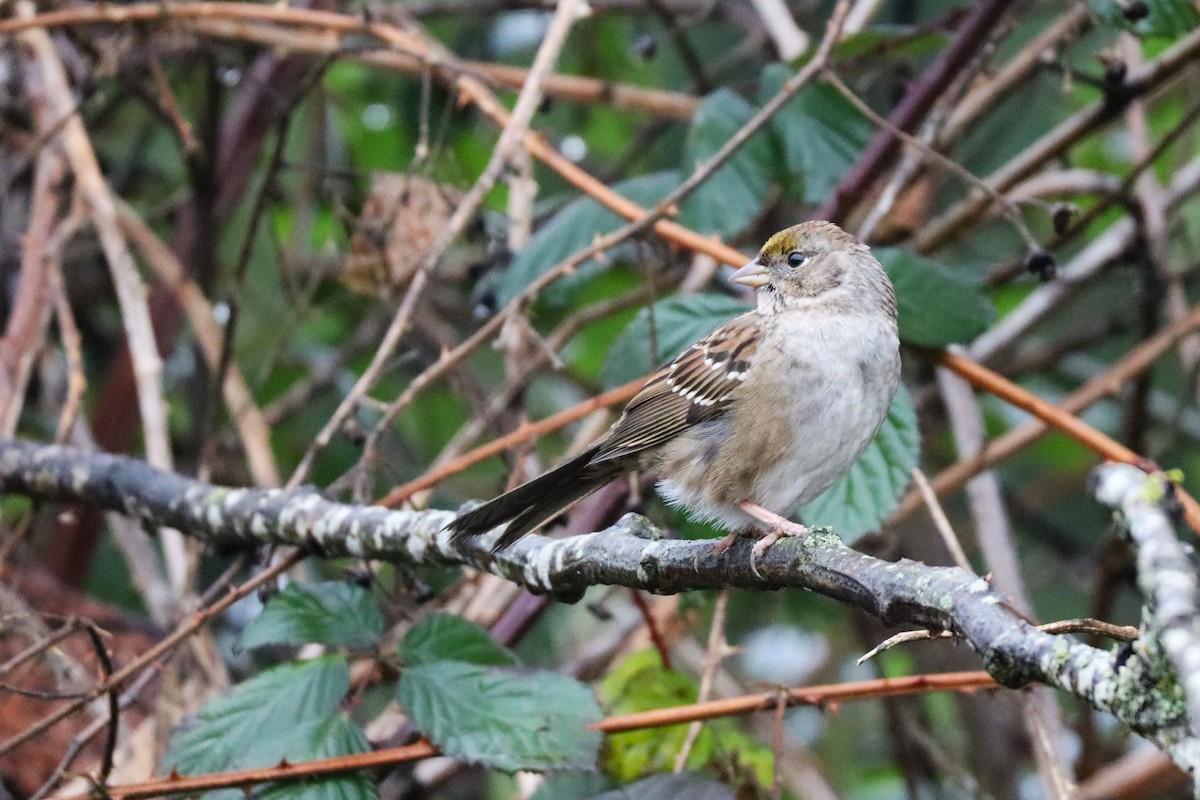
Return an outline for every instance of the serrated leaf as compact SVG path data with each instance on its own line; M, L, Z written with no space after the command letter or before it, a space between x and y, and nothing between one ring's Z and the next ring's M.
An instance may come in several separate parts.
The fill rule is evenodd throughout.
M977 282L953 272L937 262L898 248L875 248L873 252L886 269L895 287L898 301L900 337L906 342L929 347L939 347L958 342L968 342L990 325L995 316L994 308Z
M520 663L513 652L499 644L482 628L462 618L449 614L438 613L424 619L408 631L400 645L399 652L402 660L406 666L411 667L438 661L456 661L485 666L514 666Z
M681 222L702 233L729 237L743 231L761 212L774 179L775 151L767 131L759 131L738 149L727 162L712 175L681 205ZM684 174L689 174L700 164L716 153L755 113L755 107L729 89L719 89L706 97L695 111L685 144Z
M804 201L815 205L823 202L856 160L865 147L872 130L870 123L852 104L832 87L826 84L815 84L805 88L772 118L772 127L781 144L787 173L802 180ZM763 71L759 101L763 103L777 93L793 72L782 64L772 64Z
M576 680L555 673L494 668L453 661L438 661L403 670L397 692L398 701L417 727L448 756L509 771L528 770L594 769L601 740L600 733L585 726L600 720L601 712L590 690Z
M602 372L602 382L606 388L613 388L644 375L678 355L683 349L735 316L749 311L750 307L743 301L720 294L689 294L666 298L639 312L613 344Z
M487 287L495 290L498 301L502 304L517 296L539 276L572 254L589 246L595 238L618 228L627 221L589 197L580 197L567 204L533 235L527 244L515 256L507 268L497 273ZM614 184L613 190L637 204L648 208L656 204L682 181L676 171L664 171L636 177ZM601 267L595 260L580 266L574 275L559 281L542 296L548 303L560 302L579 286L580 281L594 274ZM608 254L611 259L619 259L622 253L618 250Z
M829 526L848 544L864 533L878 529L883 520L895 509L909 482L912 469L919 461L920 438L915 414L910 397L904 387L900 385L886 418L872 443L846 474L824 493L800 509L799 515L805 524Z
M591 800L676 800L681 797L690 800L735 800L736 795L730 787L689 774L654 775L625 787L594 796Z
M366 740L347 731L348 722L332 722L349 687L349 669L344 659L336 655L308 661L288 663L271 669L232 688L229 692L208 702L197 714L194 722L173 731L164 768L188 775L270 766L283 758L296 762L326 755L342 755L365 750ZM336 779L347 783L329 788L329 792L350 798L360 797L359 791L352 786L362 778L350 776ZM242 798L239 789L206 794L210 798Z
M383 619L377 604L368 591L359 586L342 582L325 582L312 584L291 584L269 601L260 615L250 622L235 644L235 650L274 644L294 644L318 643L334 647L370 646L383 634Z
M1106 23L1129 30L1139 36L1154 36L1174 38L1190 33L1200 24L1200 10L1194 4L1193 0L1145 0L1146 16L1131 22L1124 14L1128 4L1114 0L1093 0L1092 7L1097 16Z

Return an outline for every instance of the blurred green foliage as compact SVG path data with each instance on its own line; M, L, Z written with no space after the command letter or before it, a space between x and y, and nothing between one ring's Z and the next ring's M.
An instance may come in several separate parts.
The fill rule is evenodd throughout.
M396 700L419 730L452 756L502 769L588 767L600 750L604 776L552 775L534 798L584 798L673 766L686 725L601 737L580 727L600 717L591 689L613 715L693 702L699 689L692 675L664 668L653 650L627 654L586 683L552 671L609 630L616 593L591 592L582 606L545 613L513 653L470 622L416 608L413 586L454 587L459 572L430 570L414 576L386 568L374 591L329 581L286 588L242 634L242 647L261 648L238 666L264 669L207 705L173 737L164 766L193 774L366 751L362 709L346 716L349 668L341 654L298 663L286 660L301 643L367 652L402 675L387 674L372 711ZM416 397L382 438L378 461L357 473L362 434L418 375L541 276L624 221L538 162L530 170L537 187L528 242L511 248L507 181L488 194L483 211L441 262L408 335L375 388L319 458L308 481L364 501L425 472L440 455L463 450L636 378L748 306L716 270L646 234L587 262L522 308L532 334L505 350L484 346ZM323 372L324 379L273 424L270 444L285 474L293 469L369 360L397 302L356 294L337 278L375 170L420 173L459 193L482 171L496 143L497 131L436 79L390 72L355 61L352 52L323 66L314 87L261 137L247 189L227 218L200 234L211 268L194 276L211 300L238 306L233 358L264 408ZM749 3L701 3L669 24L651 2L639 10L595 0L593 14L578 22L557 71L626 86L671 90L695 99L690 120L620 110L606 103L549 98L534 119L534 129L619 193L646 208L661 200L761 108L797 68L778 60ZM877 130L835 88L819 82L806 88L671 216L680 223L733 244L749 256L771 232L811 215L859 159ZM1039 619L1097 616L1135 624L1141 607L1118 558L1105 549L1107 519L1081 488L1095 457L1060 436L1050 436L997 467L1023 575ZM970 791L936 757L979 773L981 727L948 696L791 714L785 729L845 797L931 796L964 798ZM1040 289L1034 277L993 280L995 266L1024 258L1028 247L1006 222L988 218L930 256L914 253L906 236L969 192L959 177L928 166L918 171L915 210L875 249L897 288L905 344L929 347L968 342ZM1120 36L1133 33L1144 60L1159 55L1200 26L1200 14L1190 0L1150 0L1137 20L1125 2L1090 0L1096 23L1055 52L944 150L976 176L998 171L1078 110L1105 98L1104 70ZM1165 322L1143 299L1160 296L1175 278L1193 301L1200 209L1185 202L1170 218L1170 275L1156 274L1136 248L1024 337L1006 367L1026 386L1052 402L1118 359ZM130 88L140 72L96 70L79 104L112 187L170 241L186 199L206 188L162 113ZM848 539L876 530L895 507L918 461L930 472L959 457L921 356L907 349L905 382L879 438L849 476L802 512L806 523L830 525ZM727 637L740 644L768 625L802 626L829 646L813 668L814 681L838 681L940 668L950 650L918 642L857 668L856 656L891 633L819 596L736 594L730 600ZM964 4L931 0L883 4L871 26L840 41L833 54L840 74L870 106L886 114L954 38ZM164 341L171 428L180 467L234 485L249 481L234 435L186 327L178 342ZM233 124L233 108L260 87L254 65L272 57L260 47L205 41L156 54L182 113L207 145ZM1189 477L1200 472L1195 380L1172 354L1150 374L1151 420L1140 422L1133 398L1101 402L1084 418ZM68 260L68 281L84 338L88 410L94 410L123 341L121 321L103 265L89 239ZM547 15L526 9L420 17L434 36L463 58L527 66ZM687 767L756 796L774 777L771 746L737 719L704 724ZM529 474L558 460L594 423L577 423L523 451L488 460L438 485L423 502L446 508L499 491L518 466ZM1074 144L1052 167L1123 180L1138 160L1126 120L1118 116ZM978 52L988 68L955 86L934 119L1054 22L1063 4L1034 1L1013 15L996 47ZM557 355L561 363L540 368L503 409L486 411L539 340L606 301L629 302L577 327ZM135 607L129 572L118 549L106 542L99 549L85 588L101 599ZM1151 98L1144 110L1152 143L1171 132L1195 103L1195 75ZM923 519L859 547L946 563L942 548ZM1083 213L1113 199L1107 189L1021 201L1018 212L1038 237L1049 239L1051 203L1065 198ZM358 775L258 793L369 799L376 782ZM992 797L1011 797L1037 767L1016 744L1009 775L979 775ZM1064 264L1131 210L1115 202L1054 255ZM1147 173L1166 184L1196 155L1191 131L1153 161ZM1109 757L1123 745L1122 734L1098 727L1079 709L1081 746ZM712 595L695 593L673 610L702 637L712 614ZM1028 417L990 398L982 403L989 435L1000 435ZM958 497L946 501L955 529L981 569L974 522ZM652 502L648 512L683 537L716 533ZM819 36L832 3L792 4L802 29ZM54 414L31 403L21 423L24 436L52 436ZM384 631L416 619L399 649L377 647ZM913 725L934 736L923 756L904 750ZM5 496L3 519L27 517L29 504ZM646 800L662 787L634 783L625 796ZM498 779L479 796L502 797L513 785ZM277 136L283 141L278 168L267 168ZM744 678L740 657L724 662L734 678ZM214 574L228 559L214 554L203 574ZM252 240L243 278L239 257L247 237ZM480 421L473 437L455 438L470 421ZM265 215L251 235L255 206Z

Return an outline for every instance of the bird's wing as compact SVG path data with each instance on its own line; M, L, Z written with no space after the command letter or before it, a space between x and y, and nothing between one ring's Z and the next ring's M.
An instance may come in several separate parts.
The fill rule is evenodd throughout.
M694 344L653 375L629 403L621 417L607 435L599 442L591 463L595 464L631 455L665 443L693 426L721 415L727 410L735 391L745 380L760 339L760 316L751 312L728 322Z

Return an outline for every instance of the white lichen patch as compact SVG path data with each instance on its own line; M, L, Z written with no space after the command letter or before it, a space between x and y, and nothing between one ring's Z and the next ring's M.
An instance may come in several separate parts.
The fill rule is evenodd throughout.
M404 540L404 549L415 563L423 563L426 559L432 540L417 526L415 530L410 530ZM434 532L432 539L437 541L439 551L449 547L451 531L446 530ZM398 517L389 520L387 528L391 536L398 537L403 527L402 522Z
M86 466L80 465L74 465L70 471L70 482L71 488L75 491L82 491L88 481L91 471Z
M563 554L573 541L582 537L570 537L559 540L552 540L535 550L527 557L524 565L523 574L525 583L542 591L550 591L553 587L552 576L560 569L563 563Z
M313 535L316 540L323 545L344 540L346 536L346 523L353 513L353 508L345 505L335 505L322 514L313 529Z
M210 530L218 530L222 527L223 519L224 519L221 504L214 499L205 506L205 521Z
M297 540L302 540L313 537L313 518L318 509L327 501L315 494L303 498L290 507L292 511L287 527L294 531L293 537Z
M670 545L667 540L648 541L642 549L641 556L638 561L637 578L643 584L648 584L653 577L646 569L646 564L658 564L662 554L668 552Z
M987 593L991 591L991 587L987 581L984 578L980 577L968 584L967 590L969 593L978 594ZM992 598L984 598L992 602L996 602L996 600Z
M1096 479L1094 495L1100 502L1111 507L1116 507L1122 504L1129 495L1139 492L1147 480L1146 474L1141 470L1129 464L1110 463L1102 466L1095 471Z

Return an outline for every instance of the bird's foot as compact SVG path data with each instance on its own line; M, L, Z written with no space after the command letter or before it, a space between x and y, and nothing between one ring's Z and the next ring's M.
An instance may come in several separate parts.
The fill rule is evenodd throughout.
M792 521L749 501L740 501L739 506L747 513L759 521L766 523L769 527L767 533L761 536L752 548L750 565L752 571L757 577L762 578L756 566L757 559L781 538L790 536L799 537L805 536L809 531L806 526Z
M735 542L745 534L740 531L730 533L713 543L713 551L714 555L720 556L724 555Z

